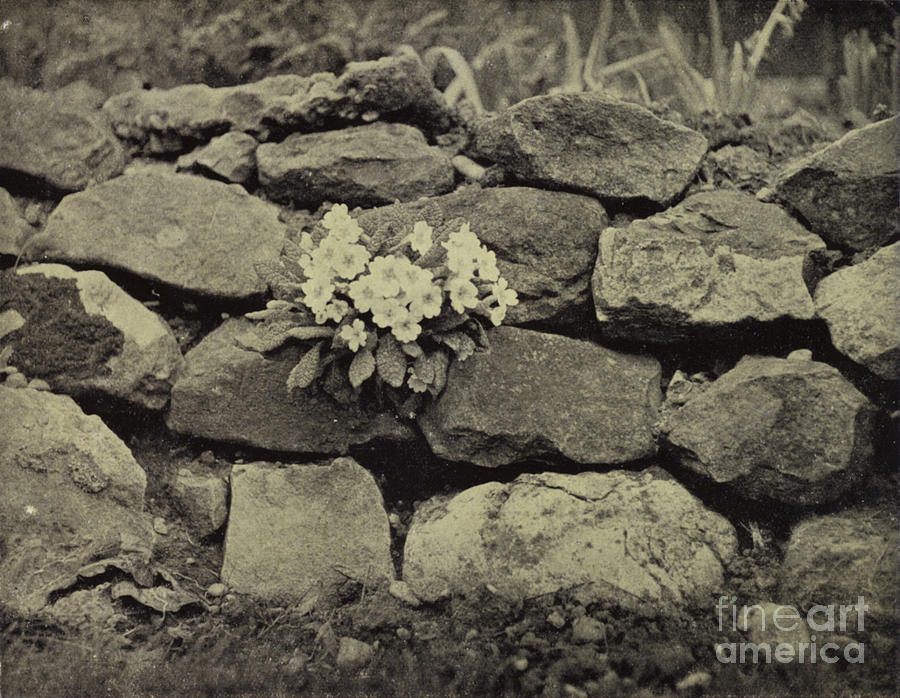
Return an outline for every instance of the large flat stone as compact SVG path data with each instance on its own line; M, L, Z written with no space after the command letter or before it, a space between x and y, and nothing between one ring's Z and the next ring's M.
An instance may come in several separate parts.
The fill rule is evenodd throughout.
M169 89L135 90L111 97L103 106L117 135L137 151L156 154L188 151L195 145L232 130L249 133L261 141L276 139L294 131L319 131L338 126L373 121L381 116L425 126L446 126L449 118L441 95L436 91L424 66L415 55L402 55L349 64L340 78L327 72L308 76L280 75L266 78L258 82L230 87L214 88L201 84L184 85Z
M724 517L710 511L670 476L656 468L640 472L618 471L572 475L552 473L524 474L507 484L491 482L468 489L451 498L437 498L423 504L415 514L405 543L403 577L419 598L432 602L446 593L463 594L475 592L488 583L502 596L519 601L583 585L582 600L607 600L627 605L642 601L664 611L693 599L705 599L723 586L724 567L737 551L736 532Z
M601 235L593 282L594 304L602 332L607 336L638 341L677 342L750 329L778 320L811 320L816 311L804 278L810 270L809 252L825 248L822 240L804 228L777 205L763 203L746 193L722 190L695 194L674 208L646 219L637 219L624 228L606 228Z
M779 598L795 603L804 613L817 604L856 605L861 596L866 605L861 619L856 611L847 615L849 625L845 634L865 638L859 631L871 632L877 630L895 638L900 616L900 541L896 511L883 511L856 508L837 513L809 518L795 526L788 541L779 577ZM817 619L821 624L825 614L817 614ZM840 620L836 613L835 622Z
M99 271L77 272L63 265L39 264L19 268L16 273L6 272L0 282L8 308L16 310L26 321L19 330L2 338L3 345L14 347L9 362L30 378L43 378L56 390L76 395L98 392L152 409L161 409L166 405L172 385L183 361L177 340L164 320L118 287Z
M241 187L190 175L137 172L91 188L87 191L65 197L51 215L41 238L35 245L46 260L113 267L190 292L239 300L259 296L266 288L256 271L256 264L278 260L287 229L278 219L278 208L250 195Z
M863 263L842 269L822 279L817 286L814 297L817 314L827 322L834 346L844 354L886 380L900 380L900 283L897 272L900 267L900 243L896 243L880 250Z
M555 189L562 188L586 193L602 199L648 200L659 205L668 205L685 190L696 175L708 147L706 139L695 131L658 118L642 107L599 93L539 95L525 100L501 112L484 117L475 124L473 154L501 164L522 182Z
M836 499L861 483L872 463L874 433L877 413L875 407L830 365L814 361L747 356L704 391L691 395L681 409L669 414L661 425L662 434L682 464L716 483L726 483L743 497L798 506L819 504Z
M342 406L330 396L314 387L289 393L286 386L287 377L300 357L302 347L295 345L266 355L245 347L247 333L254 333L259 327L247 319L230 319L206 337L186 355L186 366L173 388L168 423L173 431L216 440L244 444L276 451L345 455L350 446L367 443L380 438L398 441L415 438L413 430L390 415L367 410L357 404Z
M439 149L428 145L420 130L403 124L376 123L368 125L310 134L293 134L280 143L262 144L257 151L260 185L271 199L314 209L324 201L337 201L352 206L371 206L446 193L454 188L454 170L449 158Z
M90 184L106 180L122 172L126 163L125 152L100 111L90 109L61 95L34 90L16 85L9 81L0 81L0 123L4 124L0 140L0 171L7 171L8 182L21 186L21 176L32 179L29 186L48 186L52 189L63 191L80 191Z
M231 474L232 494L221 579L234 590L263 598L297 601L328 597L349 582L359 582L368 588L389 582L395 577L390 552L390 527L381 494L373 477L351 458L339 458L326 465L275 465L259 462L235 466Z
M86 416L70 397L28 389L15 390L0 386L0 412L3 416L3 427L0 431L0 541L3 553L0 563L0 602L22 613L35 613L48 604L52 593L77 583L76 571L92 561L120 556L134 557L147 563L152 546L152 526L142 507L147 477L128 449L97 416Z
M850 132L834 143L817 152L789 164L778 176L775 186L776 194L805 218L812 229L832 246L861 250L870 247L883 245L900 233L900 185L898 181L898 155L900 151L900 117L896 116Z
M419 424L434 453L440 457L490 467L532 460L568 460L584 463L622 463L653 455L657 451L652 431L661 399L659 362L652 358L621 354L589 342L512 327L500 327L489 331L490 350L475 354L463 362L454 361L448 373L447 386L437 400L426 407L419 417Z
M539 322L548 326L567 327L579 326L592 320L593 310L590 295L590 278L594 265L599 234L609 223L603 207L595 200L581 195L522 187L483 188L470 187L442 196L364 211L357 217L361 227L384 248L388 248L412 231L415 221L424 220L432 226L434 243L440 244L465 221L488 248L495 252L500 273L518 293L519 304L508 309L505 324Z

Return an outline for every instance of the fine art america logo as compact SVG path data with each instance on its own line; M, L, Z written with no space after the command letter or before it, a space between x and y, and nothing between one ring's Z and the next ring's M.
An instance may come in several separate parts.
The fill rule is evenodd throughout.
M803 615L794 606L765 603L738 607L733 597L720 596L716 606L719 631L723 631L730 620L731 631L743 631L749 641L720 643L715 646L716 659L723 663L794 663L836 663L842 658L849 663L863 663L865 647L863 642L852 641L844 634L854 629L864 631L865 612L869 610L863 596L859 596L855 604L814 605Z

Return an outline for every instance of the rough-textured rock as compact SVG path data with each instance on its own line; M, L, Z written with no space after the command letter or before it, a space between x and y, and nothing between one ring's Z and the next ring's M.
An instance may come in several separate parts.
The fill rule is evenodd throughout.
M229 182L244 183L251 179L256 173L256 150L258 146L256 139L245 133L233 131L214 138L206 145L180 157L177 162L178 170L192 170L200 174Z
M900 617L899 608L900 578L898 559L900 543L896 513L854 509L835 514L815 517L802 522L794 528L787 546L780 574L779 591L780 598L798 605L804 613L815 604L856 604L861 595L868 608L864 610L863 627L858 626L858 613L848 613L848 632L880 630L895 637ZM818 614L818 621L824 620L823 614Z
M191 527L201 536L206 536L215 532L224 524L227 517L227 485L220 477L213 475L196 475L185 469L180 469L172 486L172 496L179 505Z
M40 241L35 243L46 259L114 267L187 291L237 300L255 297L266 289L256 271L256 264L278 260L287 229L278 219L278 208L250 195L241 187L190 175L165 175L147 172L121 177L64 198L50 217Z
M454 185L454 170L448 157L440 149L428 145L421 131L413 127L401 124L378 123L333 131L309 134L293 134L280 143L262 144L258 151L259 177L262 188L271 199L315 209L322 201L338 201L351 206L370 206L440 194L450 191Z
M354 671L363 667L371 661L375 653L375 647L369 644L351 637L344 636L340 638L340 642L335 661L337 668L346 671Z
M122 172L126 162L125 153L100 111L88 109L61 96L18 86L8 81L0 81L0 123L4 124L0 142L0 171L6 171L5 179L21 187L21 177L32 178L32 182L61 191L74 191L84 189L88 184L104 181Z
M517 328L501 327L489 331L490 350L451 365L444 392L420 414L419 424L433 451L440 457L490 467L525 461L563 458L582 463L622 463L653 455L657 448L651 431L661 399L659 362L652 358L621 354L589 342Z
M711 181L717 186L730 187L755 193L767 184L771 175L771 166L766 158L758 152L745 145L726 145L709 153L707 161Z
M146 476L128 449L97 416L86 416L70 397L27 389L13 390L0 386L0 412L3 416L3 427L0 431L0 478L3 493L0 502L0 602L24 613L37 612L47 603L52 592L76 584L76 571L89 562L118 555L134 555L147 560L153 539L148 517L142 513Z
M357 217L361 227L385 248L389 248L412 231L415 221L424 220L432 226L435 245L445 240L450 233L458 230L462 222L467 222L483 243L497 255L497 267L518 295L519 304L509 309L504 324L540 322L549 326L568 327L592 321L593 310L590 295L590 279L596 257L596 247L600 232L608 225L608 218L603 208L596 200L581 195L521 187L483 189L471 187L438 197L364 211Z
M900 268L900 243L895 243L879 251L863 263L839 270L820 281L814 295L817 314L827 322L834 346L840 351L884 379L891 380L900 379L900 280L897 273Z
M12 196L4 189L0 188L0 255L19 255L31 229L23 217L18 206Z
M19 268L16 273L6 272L0 283L8 307L18 310L26 321L19 330L3 337L3 345L14 348L8 362L30 378L43 378L56 390L76 395L98 392L154 409L163 409L183 361L176 337L163 319L123 291L99 271L78 272L59 264L40 264Z
M716 332L731 333L738 327L784 319L809 320L815 316L814 304L804 279L804 271L810 269L809 252L825 248L823 241L803 228L777 205L763 203L746 193L722 190L695 194L672 209L646 219L635 220L626 228L608 228L600 235L599 252L592 282L596 314L604 335L641 341L678 342Z
M418 58L411 54L349 64L340 78L328 73L320 73L312 76L282 75L266 78L258 82L232 87L213 88L201 84L185 85L166 90L133 91L114 96L103 107L117 135L139 151L158 154L187 151L195 144L232 130L245 132L265 141L292 131L316 131L341 125L373 121L381 116L390 116L392 120L407 119L410 123L438 127L447 123L446 107L440 94L434 89L427 71Z
M706 509L692 494L662 471L656 468L640 472L618 471L567 475L553 473L523 474L508 484L490 482L464 491L449 500L437 498L422 505L414 517L405 543L403 577L418 597L432 602L445 592L468 593L490 583L502 596L522 600L585 584L582 601L605 599L623 603L645 602L662 609L695 598L704 598L723 584L723 567L736 552L737 542L733 527L721 516Z
M685 405L662 421L662 433L682 464L717 483L728 483L743 496L801 506L822 503L841 496L860 482L872 461L876 411L873 405L832 367L819 362L748 356L699 394L690 396Z
M473 154L501 164L518 179L526 183L581 191L600 198L648 200L666 206L685 190L697 173L708 146L706 139L697 132L658 118L642 107L599 93L579 93L538 96L527 99L501 112L482 118L475 125Z
M230 319L206 337L186 355L186 365L173 389L168 424L175 431L205 438L245 444L277 451L344 455L349 447L378 439L403 440L414 438L413 430L386 413L369 412L358 405L341 406L330 396L314 387L301 391L288 392L285 381L301 355L301 346L290 346L268 355L243 347L253 343L245 337L258 327L246 319Z
M839 140L821 150L788 165L778 177L775 186L777 195L800 213L809 223L811 228L831 245L859 250L887 243L900 232L900 186L898 182L898 154L900 150L900 117L896 116L848 133Z
M264 598L304 599L329 596L350 580L370 586L390 582L394 576L390 553L389 523L380 492L372 476L351 458L337 458L328 465L278 466L266 463L237 464L232 471L232 496L221 579L232 589Z
M811 640L809 629L805 619L805 614L801 614L792 604L781 604L764 601L738 608L737 628L746 634L747 641L756 644L767 643L773 648L782 643L790 645L798 658L803 649L801 643L808 649ZM725 619L725 625L730 622Z
M270 70L270 74L281 74L310 75L323 72L340 73L351 59L353 54L353 48L351 40L346 36L338 34L328 34L314 41L302 43L286 51L275 61Z

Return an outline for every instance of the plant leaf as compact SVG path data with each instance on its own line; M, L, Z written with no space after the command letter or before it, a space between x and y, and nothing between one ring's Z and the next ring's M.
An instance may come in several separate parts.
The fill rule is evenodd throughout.
M439 349L429 354L428 358L433 370L434 376L432 386L433 395L436 396L443 391L447 381L447 375L449 368L449 356L446 350Z
M485 350L489 348L489 342L486 330L482 324L476 320L472 320L468 325L474 332L476 336L474 340L477 347L479 349Z
M314 382L320 373L320 353L323 342L319 342L303 355L297 364L292 370L287 379L287 387L289 391L306 388Z
M422 355L423 351L421 347L414 341L412 342L407 342L400 345L402 350L406 355L411 357L416 358Z
M260 321L271 319L284 314L284 308L268 308L262 310L245 313L245 317L251 320Z
M430 354L424 354L415 361L413 368L414 376L427 385L433 385L435 376L434 367L430 361Z
M381 337L375 356L378 374L391 387L398 388L402 386L406 376L407 360L400 344L392 334L388 333Z
M465 323L469 319L467 314L454 313L449 315L441 315L432 322L429 329L433 332L437 333L448 332Z
M334 334L334 330L332 328L320 326L301 326L291 328L287 333L288 336L300 340L306 340L320 338L332 338Z
M276 350L286 343L290 337L288 332L295 327L295 322L288 319L272 320L259 324L250 327L235 338L235 344L245 349L262 353Z
M463 332L459 331L436 336L436 339L450 348L454 353L458 361L464 361L475 352L476 346L475 342L470 336Z
M348 375L351 385L356 389L375 372L376 366L375 358L369 349L363 348L356 353L350 365Z
M354 400L355 394L347 375L347 371L337 361L333 361L325 371L320 384L323 390L333 397L338 403L346 405L351 404Z

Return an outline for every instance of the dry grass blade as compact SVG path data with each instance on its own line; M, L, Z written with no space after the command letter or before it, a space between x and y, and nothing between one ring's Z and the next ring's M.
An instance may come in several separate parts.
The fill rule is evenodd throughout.
M710 42L712 69L712 77L719 107L724 109L730 99L728 78L729 74L728 57L723 43L720 13L717 0L709 0L708 9L710 32Z
M597 89L602 85L594 79L593 72L596 68L606 66L606 49L611 31L613 4L612 0L602 0L600 13L584 66L583 80L588 89Z
M726 94L726 113L732 114L737 113L743 108L745 99L745 79L743 50L740 42L735 42L732 55L731 67L728 79Z
M753 49L747 61L746 72L746 85L753 85L759 64L764 56L776 27L782 25L790 35L794 23L799 20L800 14L805 7L805 2L801 0L778 0L756 40Z
M582 68L584 64L581 54L580 38L573 20L568 13L564 13L562 18L564 27L564 40L566 47L566 66L564 80L558 91L565 92L579 92L583 90L584 86L582 82Z
M425 30L444 20L448 14L447 10L441 9L430 12L420 19L408 25L404 32L404 36L407 41L414 39Z
M658 27L659 36L664 50L673 70L676 87L682 100L689 109L698 112L715 109L711 93L713 88L705 89L702 76L691 66L686 57L679 38L674 30L665 20L661 20Z
M448 96L447 100L451 105L464 93L479 114L485 111L472 70L464 57L455 49L444 46L430 47L424 54L423 59L426 65L433 72L439 59L443 57L453 70L459 83L454 89L452 95L454 99L452 102ZM448 85L448 94L450 89Z
M621 60L604 67L595 73L594 79L597 84L601 84L607 78L618 73L632 71L638 68L657 61L666 56L666 51L662 48L657 48L629 58Z

